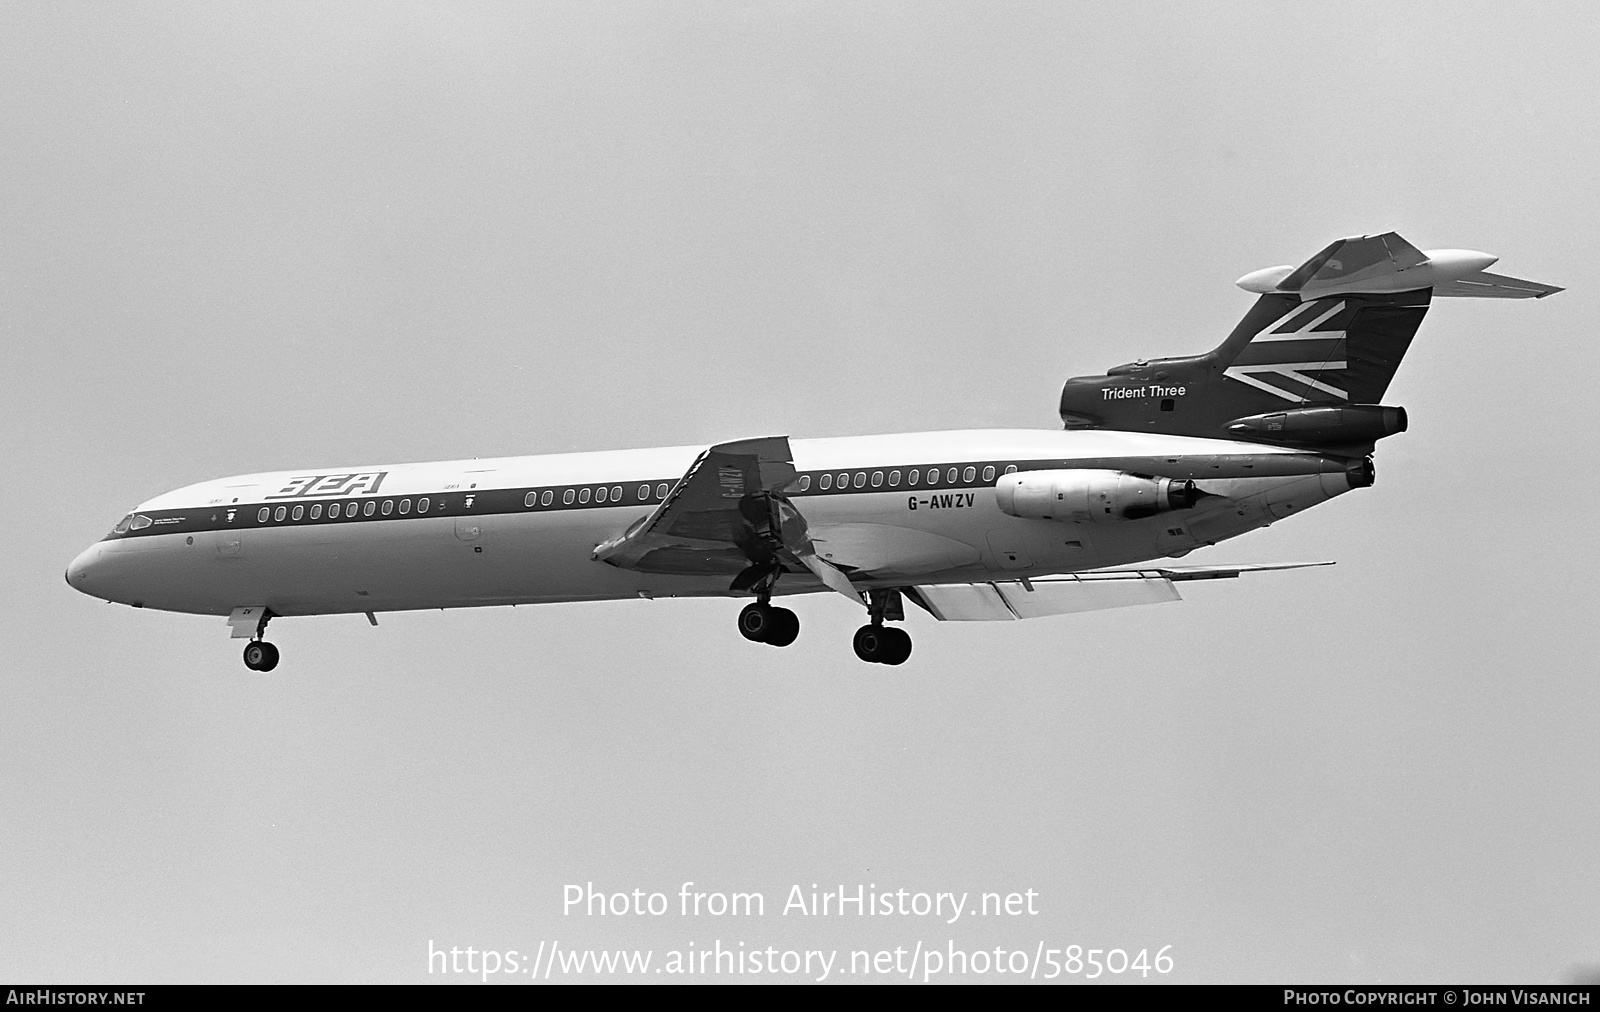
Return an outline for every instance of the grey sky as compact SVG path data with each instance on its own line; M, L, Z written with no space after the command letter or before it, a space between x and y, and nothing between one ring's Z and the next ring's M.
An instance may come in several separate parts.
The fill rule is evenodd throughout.
M1600 957L1600 787L1590 486L1594 482L1597 94L1592 6L1366 5L1262 11L1261 5L697 4L98 6L14 2L0 11L0 415L6 437L0 639L0 977L37 980L426 980L426 942L528 951L544 939L608 947L883 945L1173 947L1176 981L1555 980ZM729 601L593 605L291 620L273 626L285 663L269 677L245 672L221 621L96 605L61 582L64 565L137 501L194 480L270 468L993 425L1053 427L1061 380L1135 358L1209 349L1249 307L1234 277L1305 257L1340 235L1394 229L1422 248L1461 245L1503 255L1502 270L1571 289L1538 304L1445 303L1432 310L1388 397L1410 409L1413 429L1380 447L1377 486L1189 559L1197 563L1338 558L1339 567L1193 587L1182 604L990 627L910 622L917 654L898 670L860 665L848 645L859 618L841 598L801 599L802 638L784 652L745 643ZM1038 890L1041 915L1008 923L802 922L772 912L793 882L936 890ZM767 893L769 916L753 923L563 918L563 883L674 893L682 881Z

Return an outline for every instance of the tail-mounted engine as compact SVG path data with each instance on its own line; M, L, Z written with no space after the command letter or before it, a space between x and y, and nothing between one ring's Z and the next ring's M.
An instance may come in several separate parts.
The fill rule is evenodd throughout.
M1366 404L1306 407L1236 418L1224 426L1230 434L1240 438L1312 446L1331 446L1369 444L1387 436L1406 431L1408 423L1405 408Z
M1027 471L1004 476L996 484L996 502L1003 512L1014 517L1072 522L1100 522L1139 519L1170 510L1190 508L1206 494L1198 489L1193 481L1152 477L1101 469Z

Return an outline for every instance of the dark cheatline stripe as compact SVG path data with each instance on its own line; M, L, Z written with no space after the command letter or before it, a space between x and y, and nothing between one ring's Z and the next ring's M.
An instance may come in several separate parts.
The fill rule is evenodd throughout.
M137 529L113 530L105 539L233 529L261 529L576 510L658 507L680 478L655 478L651 480L479 490L380 495L284 497L241 503L159 511L130 515L150 521ZM959 488L991 487L1013 467L1022 472L1067 467L1137 471L1175 478L1208 478L1308 474L1343 469L1343 463L1313 454L1228 455L1189 455L1169 457L1132 457L902 464L806 471L799 474L800 483L786 495L796 499L834 495L901 494ZM327 515L333 503L341 508L337 519ZM320 517L310 517L313 505L322 507ZM901 474L898 484L888 483L895 470ZM422 499L430 501L426 512L417 511ZM830 476L830 488L820 486L823 475ZM620 501L611 497L611 490L621 487ZM357 516L345 515L352 504L358 507ZM984 468L994 467L993 477L984 478ZM597 490L605 488L606 501L598 500ZM258 519L261 509L269 510L265 522ZM915 485L908 480L914 470L919 475ZM847 488L838 484L841 475L847 477ZM975 470L972 480L965 477L968 467ZM544 493L550 492L550 504L543 504ZM881 483L873 485L873 475L881 475ZM648 487L648 498L639 496Z

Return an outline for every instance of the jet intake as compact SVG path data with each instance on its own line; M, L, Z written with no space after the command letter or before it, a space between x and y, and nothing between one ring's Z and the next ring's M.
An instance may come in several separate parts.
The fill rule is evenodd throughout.
M1078 522L1100 522L1139 519L1169 510L1190 508L1207 494L1197 489L1193 481L1153 477L1100 469L1074 469L1025 472L1003 476L996 484L996 501L1002 512L1018 518Z
M1408 423L1405 408L1365 404L1311 407L1240 417L1225 424L1227 432L1245 438L1313 446L1338 446L1370 443L1387 436L1406 431Z

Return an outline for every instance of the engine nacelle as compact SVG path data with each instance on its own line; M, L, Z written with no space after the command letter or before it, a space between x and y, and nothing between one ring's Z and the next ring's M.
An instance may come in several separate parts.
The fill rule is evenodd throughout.
M1196 488L1193 481L1151 477L1104 469L1074 469L1023 472L1000 477L995 489L997 506L1005 513L1014 517L1072 522L1100 522L1138 519L1166 511L1192 507L1204 494Z
M1248 439L1252 438L1314 446L1368 443L1407 430L1408 422L1405 408L1366 404L1341 406L1321 406L1266 413L1235 419L1225 425L1229 433Z

